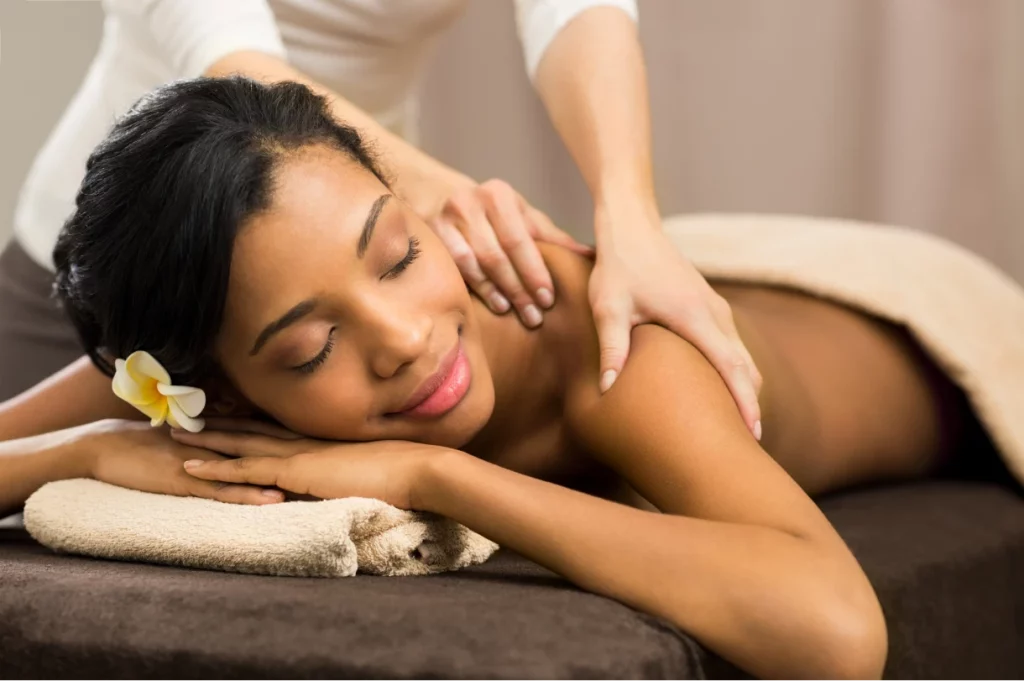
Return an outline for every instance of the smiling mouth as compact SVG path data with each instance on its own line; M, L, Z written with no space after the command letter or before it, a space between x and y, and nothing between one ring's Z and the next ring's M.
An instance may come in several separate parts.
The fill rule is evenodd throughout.
M458 343L444 358L439 369L416 390L400 411L389 414L389 416L401 416L422 419L431 419L440 417L454 409L465 398L471 383L471 369L460 338Z

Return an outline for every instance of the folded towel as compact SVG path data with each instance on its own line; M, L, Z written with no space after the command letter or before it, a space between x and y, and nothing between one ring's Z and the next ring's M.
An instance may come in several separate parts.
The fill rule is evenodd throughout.
M955 245L925 233L859 222L786 216L712 215L676 216L665 221L665 230L680 249L707 278L787 287L841 303L904 326L941 369L964 390L1010 471L1024 484L1024 288L983 259Z
M236 572L287 576L332 577L351 576L358 572L392 576L427 574L450 570L485 561L497 548L494 543L450 520L435 515L403 511L376 499L350 498L309 502L300 501L258 506L235 505L205 499L144 493L85 478L45 484L26 501L24 516L25 527L38 542L56 551L119 560L130 560Z

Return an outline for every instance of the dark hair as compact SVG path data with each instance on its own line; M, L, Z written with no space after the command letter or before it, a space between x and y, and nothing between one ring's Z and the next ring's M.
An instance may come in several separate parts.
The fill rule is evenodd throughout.
M226 79L198 79L170 84L143 98L118 122L88 160L75 211L66 222L55 246L56 291L93 362L106 374L113 374L112 358L123 358L137 350L147 350L166 368L176 382L193 384L210 375L214 367L210 350L223 318L234 241L241 225L270 206L274 169L284 154L311 145L328 145L345 153L387 183L356 130L332 119L326 100L297 82L266 85L238 77Z

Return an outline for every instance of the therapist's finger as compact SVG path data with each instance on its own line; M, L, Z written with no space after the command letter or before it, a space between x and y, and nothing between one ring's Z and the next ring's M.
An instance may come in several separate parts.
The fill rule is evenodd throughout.
M744 422L758 440L761 436L761 418L759 402L750 366L742 353L738 351L734 343L723 331L712 314L706 311L695 311L688 315L683 315L681 320L667 320L669 330L687 339L703 354L722 377L736 402Z
M511 304L497 289L482 271L474 253L462 233L445 216L431 222L431 227L439 237L452 257L467 284L494 313L503 314L511 308Z
M759 395L763 382L763 378L752 356L740 336L735 323L731 307L725 299L715 293L710 308L714 317L725 334L732 342L735 349L743 358L747 365L751 380L753 384L755 394Z
M499 241L483 207L480 197L474 195L471 200L461 196L455 205L458 219L456 223L471 248L485 275L512 304L519 314L520 318L527 327L533 328L542 324L542 314L519 278L510 260ZM457 199L452 199L449 203L454 203Z
M492 179L480 186L480 192L483 198L485 212L499 243L508 257L516 273L534 302L545 308L552 307L554 300L552 278L536 244L525 213L526 203L506 182Z

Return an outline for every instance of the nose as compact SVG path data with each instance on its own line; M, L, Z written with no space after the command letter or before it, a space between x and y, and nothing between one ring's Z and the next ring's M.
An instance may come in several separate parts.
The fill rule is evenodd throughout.
M427 314L391 305L368 305L363 314L368 332L366 339L368 354L372 371L383 380L397 375L406 367L413 363L428 350L433 329L433 319Z

